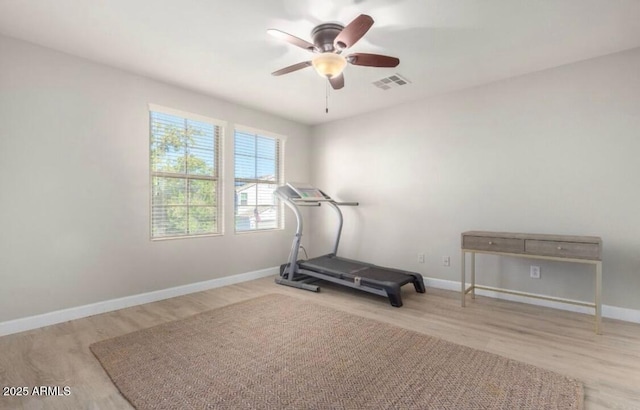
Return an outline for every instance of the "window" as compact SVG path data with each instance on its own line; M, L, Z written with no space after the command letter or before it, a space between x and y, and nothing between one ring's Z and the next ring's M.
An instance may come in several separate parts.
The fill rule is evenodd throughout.
M282 209L276 202L273 192L281 183L281 156L282 138L260 135L255 132L236 129L234 141L235 179L235 232L241 232L274 229L282 228Z
M221 226L220 195L222 191L220 173L220 152L222 125L214 120L189 114L152 106L150 110L150 157L151 179L151 239L217 234L222 232Z

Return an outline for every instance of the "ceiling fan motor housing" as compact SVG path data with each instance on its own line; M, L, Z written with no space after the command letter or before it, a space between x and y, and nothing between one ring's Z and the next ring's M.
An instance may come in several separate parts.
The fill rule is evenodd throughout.
M339 52L342 50L336 50L334 47L334 41L340 32L344 29L343 25L336 23L325 23L317 26L312 30L311 35L314 44L319 51L320 52Z

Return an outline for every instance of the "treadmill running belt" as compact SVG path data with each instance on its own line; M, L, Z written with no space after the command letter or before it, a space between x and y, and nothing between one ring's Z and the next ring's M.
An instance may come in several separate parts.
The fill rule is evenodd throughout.
M306 280L305 275L318 279L328 281L355 288L372 293L388 297L392 307L402 307L401 288L404 284L413 283L417 293L425 293L425 288L421 274L391 269L353 260L338 257L333 254L328 254L308 260L297 261L297 273L301 274L300 278ZM302 283L290 278L276 278L277 283L291 285Z
M375 287L376 281L381 282L394 282L400 286L414 281L414 277L404 272L399 271L346 259L340 258L330 254L308 260L300 263L300 268L332 275L343 278L352 278L356 276L361 277L363 281L367 282Z
M394 282L400 285L403 285L414 281L413 277L403 273L397 272L382 268L371 267L361 272L362 279L370 279L376 281L381 281Z
M310 259L301 263L300 267L304 268L308 267L312 267L316 269L320 268L320 269L352 274L354 274L369 267L369 265L357 263L351 261L343 260L332 255L326 255L311 259Z

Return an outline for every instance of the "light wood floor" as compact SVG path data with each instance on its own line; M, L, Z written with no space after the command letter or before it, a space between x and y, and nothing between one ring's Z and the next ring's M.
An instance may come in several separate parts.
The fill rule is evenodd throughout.
M592 316L479 297L461 309L457 292L427 288L427 295L416 294L410 286L403 287L404 307L392 308L384 298L329 284L324 285L318 294L274 284L272 277L253 281L72 321L57 325L0 338L0 386L70 386L71 394L66 397L0 397L0 408L19 409L125 409L132 408L119 393L90 351L88 346L94 342L269 293L288 294L359 315L376 319L471 347L491 352L554 371L584 381L586 409L640 409L640 325L603 319L603 336L594 335ZM171 386L168 394L185 386ZM424 360L429 360L429 352L424 352Z

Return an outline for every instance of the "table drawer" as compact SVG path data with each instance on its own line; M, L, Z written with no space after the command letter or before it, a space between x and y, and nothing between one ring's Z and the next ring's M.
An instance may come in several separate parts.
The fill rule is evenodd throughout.
M533 254L556 257L582 259L597 260L601 260L600 249L600 245L593 243L567 242L559 241L533 240L526 240L525 245L525 252Z
M463 249L487 251L513 253L523 253L525 249L523 238L522 239L491 237L467 236L463 236Z

